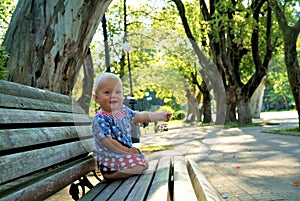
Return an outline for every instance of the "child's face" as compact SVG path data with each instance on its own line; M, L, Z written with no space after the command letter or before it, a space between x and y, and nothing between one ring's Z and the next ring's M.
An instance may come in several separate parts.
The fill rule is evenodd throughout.
M108 78L102 82L101 82L94 96L95 101L100 104L101 108L104 112L111 113L116 110L122 105L123 99L123 91L121 83L116 79Z

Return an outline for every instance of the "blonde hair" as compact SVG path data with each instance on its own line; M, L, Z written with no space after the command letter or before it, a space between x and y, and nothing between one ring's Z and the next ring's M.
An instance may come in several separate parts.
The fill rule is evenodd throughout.
M97 89L100 85L102 83L106 81L104 80L110 79L114 79L119 81L122 87L122 82L119 76L115 74L106 72L105 72L99 76L96 80L94 84L94 93L96 93Z

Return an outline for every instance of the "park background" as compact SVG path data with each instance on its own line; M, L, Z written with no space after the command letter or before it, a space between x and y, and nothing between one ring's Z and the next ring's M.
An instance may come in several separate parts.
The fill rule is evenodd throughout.
M92 117L98 106L91 99L94 78L106 70L117 74L123 79L126 96L137 100L137 104L131 105L134 109L151 111L164 110L173 112L173 120L220 124L236 122L240 123L251 123L253 118L259 118L261 111L295 110L299 112L299 33L299 2L295 1L213 1L209 3L205 1L162 1L137 3L133 1L105 1L93 2L55 1L50 3L35 1L2 0L0 4L1 12L0 18L1 26L1 78L7 80L64 94L74 96Z

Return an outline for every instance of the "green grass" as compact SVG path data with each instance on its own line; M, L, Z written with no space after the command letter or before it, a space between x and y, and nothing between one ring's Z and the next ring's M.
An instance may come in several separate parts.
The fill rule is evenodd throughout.
M285 135L289 135L300 136L300 128L298 127L294 127L296 128L279 129L275 129L273 130L263 131L266 133L272 133Z
M138 148L142 151L141 152L147 153L160 151L167 150L172 150L174 149L174 145L150 145L146 146L143 146Z
M259 126L274 125L278 125L278 123L264 122L249 123L247 124L241 124L237 122L234 122L230 123L226 123L224 126L224 128L228 128L243 127L250 127Z

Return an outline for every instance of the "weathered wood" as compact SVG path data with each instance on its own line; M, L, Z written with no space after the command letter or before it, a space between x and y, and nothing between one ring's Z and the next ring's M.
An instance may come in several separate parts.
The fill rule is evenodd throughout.
M0 80L0 167L1 171L0 178L0 200L43 200L78 179L95 170L96 165L93 157L89 156L94 150L94 142L91 130L91 120L71 97L25 86Z
M51 100L53 102L68 104L72 104L72 103L76 104L72 97L56 93L49 91L31 87L29 86L21 85L13 82L9 82L4 80L0 80L0 94L11 95L11 96L28 98L32 99L36 99L42 101L47 101Z
M10 190L4 191L5 192L0 191L0 201L10 201L14 200L23 201L39 201L45 199L54 193L65 187L82 176L94 170L95 164L95 160L91 157L88 157L81 159L72 163L62 166L59 168L45 173L35 179L21 185L17 185Z
M110 184L106 182L102 182L98 184L93 188L85 195L78 200L79 201L89 201L94 200L96 196L100 194L103 190L104 189Z
M138 176L134 176L126 180L120 185L116 191L110 192L110 196L109 200L117 200L115 201L124 200L131 201L142 200L146 197L149 187L150 189L151 182L157 166L158 160L154 160L149 162L149 167L143 174ZM79 199L80 201L101 200L105 198L101 195L103 190L108 187L109 183L106 182L102 182L89 191L85 196Z
M74 113L84 113L83 109L79 106L72 102L67 103L69 104L63 103L59 103L51 101L46 100L42 101L35 99L21 97L11 96L13 95L0 94L0 106L5 108L9 108L30 109L38 110L51 111L56 111Z
M170 157L165 157L161 159L160 159L152 184L147 197L146 200L150 200L154 201L159 200L170 200L169 184L170 170L170 166L171 160L170 162Z
M48 89L58 93L70 95L74 86L77 76L85 58L91 42L103 15L111 0L97 0L55 1L18 1L16 9L12 18L3 43L10 55L7 62L8 76L8 80L39 88Z
M135 184L139 178L139 176L133 176L125 180L122 184L114 193L110 198L109 200L112 201L116 201L125 200L127 196L132 189L135 185ZM138 198L137 198L134 200L142 200ZM143 188L147 188L146 187L145 185L141 187L143 187ZM138 188L138 186L135 187ZM97 197L96 200L98 199Z
M83 140L83 142L79 141L61 145L50 147L24 152L14 154L10 155L5 155L0 157L0 168L1 172L0 179L0 183L14 179L27 174L50 166L81 155L86 153L92 150L87 150L86 147L92 147L93 143L94 143L92 139ZM84 146L84 144L88 145L90 146Z
M121 185L123 181L122 180L119 180L115 181L106 186L106 188L98 195L96 200L108 200L111 196L113 192L115 192L116 189Z
M214 201L212 200L219 201L220 200L213 188L210 185L200 170L196 163L190 160L186 161L183 156L176 156L172 157L165 157L159 160L154 160L149 162L149 169L143 174L138 176L134 176L128 179L116 181L111 183L105 182L100 182L84 196L79 201L102 200L118 201L121 200L133 201L140 200L149 200L153 201L162 200L160 201L169 200L180 201L184 200L191 201L197 200Z
M13 149L31 146L41 144L45 144L46 147L48 145L44 143L58 142L61 141L79 139L92 138L91 126L68 126L64 127L48 127L34 128L16 129L12 129L0 130L0 153L3 151Z
M176 201L188 200L189 201L197 200L197 198L191 182L191 180L188 171L186 167L186 162L184 158L182 157L174 157L173 159L174 173L173 171L174 176L174 180L173 183L174 187L173 200Z
M158 160L153 160L149 162L149 166L148 168L143 175L141 175L139 179L135 185L135 187L131 190L129 195L127 199L128 201L143 200L145 199L149 188L150 188L151 182L155 172L158 164Z
M198 166L194 161L190 160L187 161L187 166L188 170L191 180L193 186L198 199L198 200L205 201L221 201L216 193L216 192L207 180L203 173L200 170Z
M12 109L0 108L0 125L2 124L6 124L27 123L47 123L51 124L56 123L80 123L85 122L89 124L92 123L90 119L87 115L83 114L62 113L56 112L43 111L25 110Z

